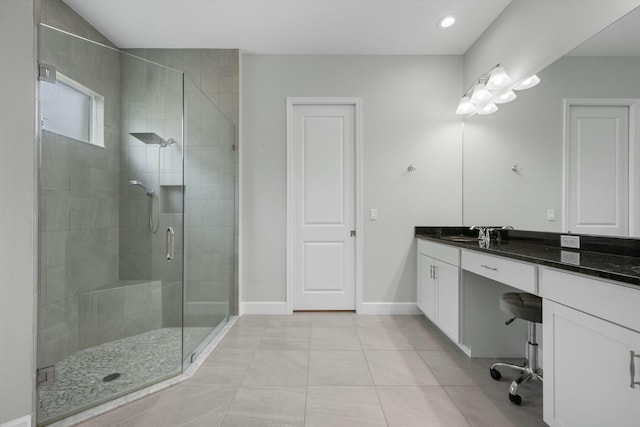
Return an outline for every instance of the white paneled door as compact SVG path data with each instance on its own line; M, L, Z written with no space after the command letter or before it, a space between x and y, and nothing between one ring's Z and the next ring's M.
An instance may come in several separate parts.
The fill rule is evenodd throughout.
M623 236L629 236L629 108L625 106L571 106L569 111L568 162L568 201L567 206L568 230L575 233Z
M356 107L352 104L293 104L290 110L290 163L288 167L290 188L289 196L291 229L289 244L292 245L289 257L291 263L293 310L355 310L355 173Z

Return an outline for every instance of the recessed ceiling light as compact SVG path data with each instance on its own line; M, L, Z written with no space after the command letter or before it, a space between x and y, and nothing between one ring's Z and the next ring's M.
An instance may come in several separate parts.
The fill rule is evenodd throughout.
M456 18L453 15L449 15L444 17L439 21L438 25L442 28L448 28L452 26L456 22Z

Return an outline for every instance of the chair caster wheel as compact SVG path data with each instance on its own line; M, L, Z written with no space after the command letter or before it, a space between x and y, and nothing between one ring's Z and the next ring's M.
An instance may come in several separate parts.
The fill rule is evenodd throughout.
M490 368L490 374L493 379L497 381L501 380L502 376L500 372L496 369L492 368Z
M509 393L509 400L513 403L517 405L519 405L522 403L522 399L521 396L517 395L514 395Z

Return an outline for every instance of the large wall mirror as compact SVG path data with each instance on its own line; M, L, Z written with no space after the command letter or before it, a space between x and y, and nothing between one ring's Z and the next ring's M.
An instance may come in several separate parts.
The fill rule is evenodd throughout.
M640 237L640 42L640 6L539 73L541 83L534 88L519 92L515 102L502 105L499 111L489 116L473 116L464 119L463 176L463 222L468 225L509 225L525 230Z

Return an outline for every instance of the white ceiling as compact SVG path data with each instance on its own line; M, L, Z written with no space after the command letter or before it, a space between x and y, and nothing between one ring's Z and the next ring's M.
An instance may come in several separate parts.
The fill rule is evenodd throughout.
M249 53L272 54L440 54L459 55L464 53L512 0L63 0L120 48L238 48ZM442 29L437 26L439 19L448 14L457 16L457 23L449 29Z
M640 56L640 7L638 7L572 51L569 55L574 56Z

